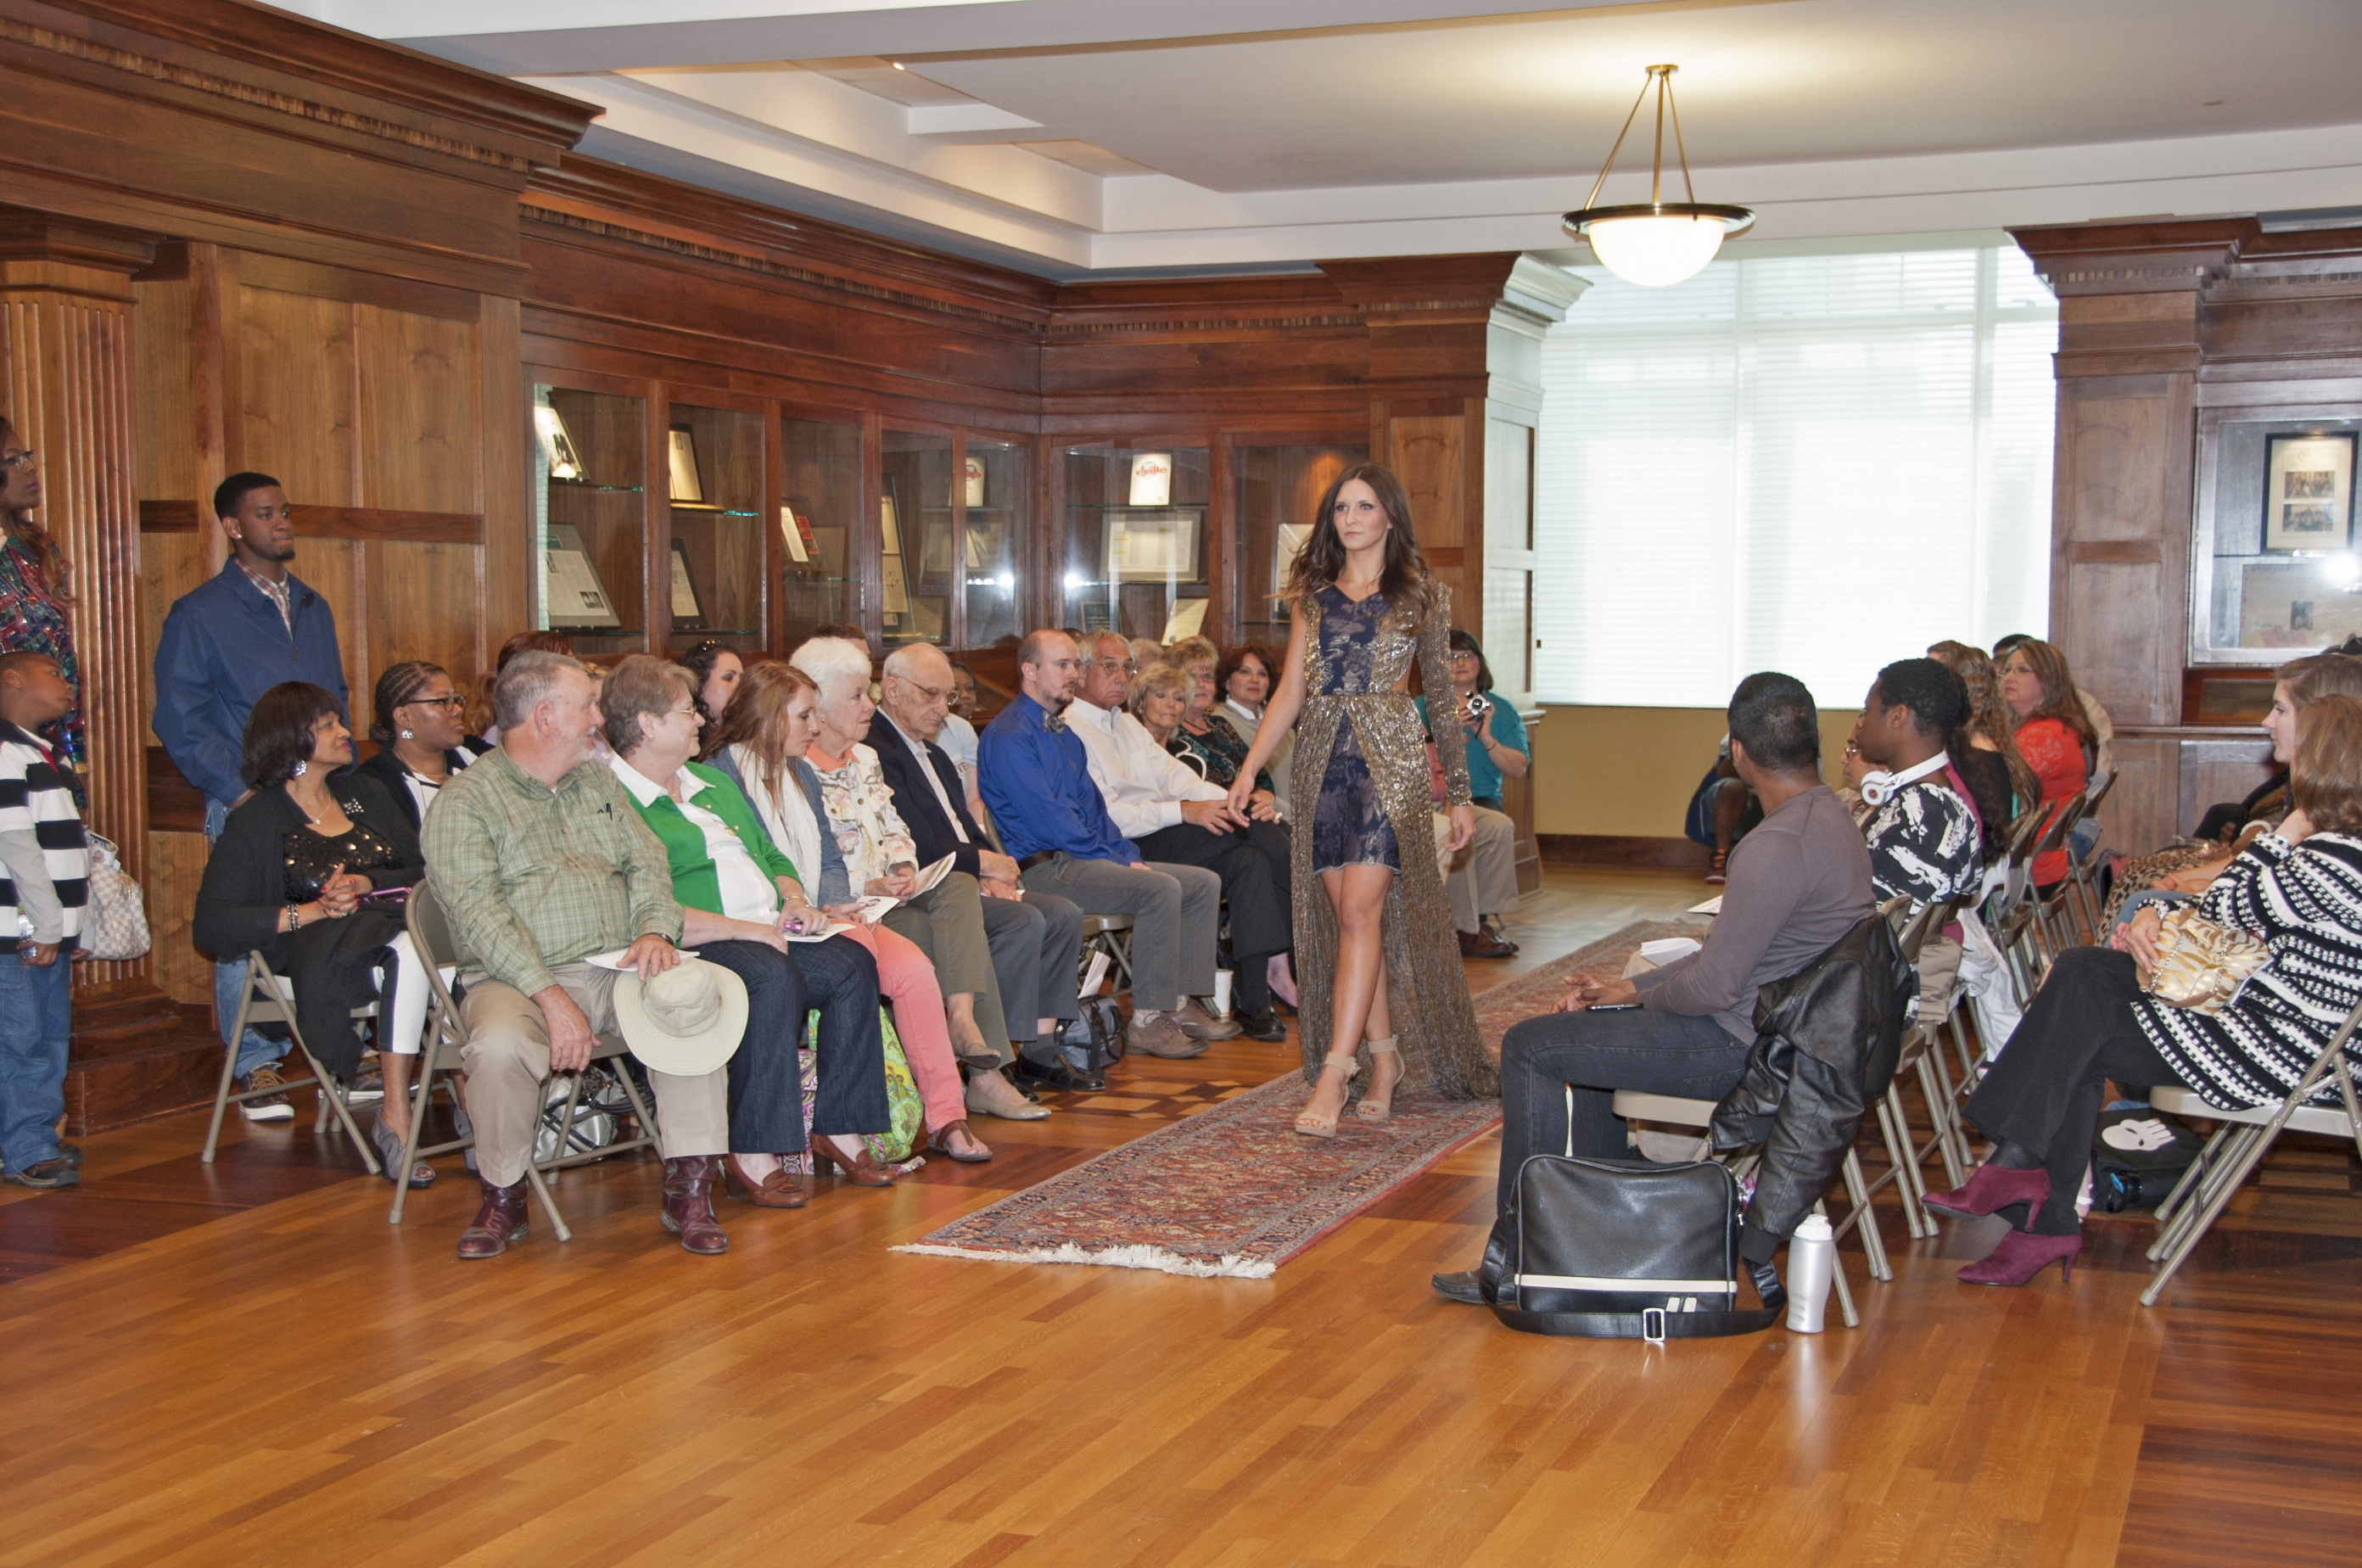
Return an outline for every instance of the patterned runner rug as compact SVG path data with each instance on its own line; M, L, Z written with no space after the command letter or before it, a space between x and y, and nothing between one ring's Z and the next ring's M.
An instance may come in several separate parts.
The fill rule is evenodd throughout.
M1498 1125L1499 1101L1453 1101L1433 1093L1402 1094L1385 1122L1345 1121L1333 1140L1296 1135L1291 1124L1308 1092L1299 1076L1288 1075L1241 1090L1201 1111L952 1222L896 1251L991 1261L1115 1265L1204 1277L1263 1277L1416 1175ZM1524 977L1478 994L1475 999L1485 1037L1496 1045L1509 1024L1555 1005L1567 975L1584 971L1617 973L1641 941L1670 934L1697 934L1705 922L1639 922Z

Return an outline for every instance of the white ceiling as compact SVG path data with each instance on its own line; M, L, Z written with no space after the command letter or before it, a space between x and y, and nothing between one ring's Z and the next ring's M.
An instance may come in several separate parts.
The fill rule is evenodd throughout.
M1335 256L1561 247L1558 214L1581 202L1651 61L1678 61L1675 89L1701 198L1757 206L1759 242L1969 230L2092 217L2362 205L2362 0L1683 0L1669 5L1521 6L1508 0L308 0L291 8L598 103L608 111L586 149L747 195L1061 276L1148 269L1285 266ZM1604 200L1645 196L1645 116Z

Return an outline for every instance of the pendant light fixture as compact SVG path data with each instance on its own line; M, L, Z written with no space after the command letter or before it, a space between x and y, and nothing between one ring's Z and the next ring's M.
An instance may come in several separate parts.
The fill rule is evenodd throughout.
M1691 279L1714 259L1725 237L1746 231L1756 218L1747 207L1697 203L1670 86L1674 63L1647 66L1648 78L1582 209L1563 215L1563 226L1570 235L1587 240L1600 262L1620 279L1641 286L1664 287ZM1652 83L1657 95L1655 144L1650 196L1649 203L1594 206L1641 105L1647 101ZM1672 121L1678 160L1688 200L1673 204L1661 201L1662 142L1668 116Z

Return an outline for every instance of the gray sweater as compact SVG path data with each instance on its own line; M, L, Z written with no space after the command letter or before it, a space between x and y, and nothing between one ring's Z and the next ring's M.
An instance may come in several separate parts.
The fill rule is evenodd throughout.
M1740 841L1729 856L1722 908L1700 952L1634 977L1643 1007L1687 1015L1711 1015L1736 1039L1753 1042L1755 997L1760 987L1799 972L1874 910L1871 859L1862 835L1839 798L1824 785L1788 800Z

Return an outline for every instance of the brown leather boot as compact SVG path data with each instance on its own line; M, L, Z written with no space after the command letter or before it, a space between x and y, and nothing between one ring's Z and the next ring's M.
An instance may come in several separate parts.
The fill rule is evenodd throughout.
M704 1256L727 1252L728 1239L713 1211L711 1190L718 1162L711 1156L692 1156L666 1160L661 1221L666 1231L680 1235L683 1250Z
M527 1213L527 1182L523 1179L504 1187L480 1179L483 1200L477 1217L458 1241L457 1256L462 1260L488 1259L502 1254L510 1244L525 1240L529 1233Z

